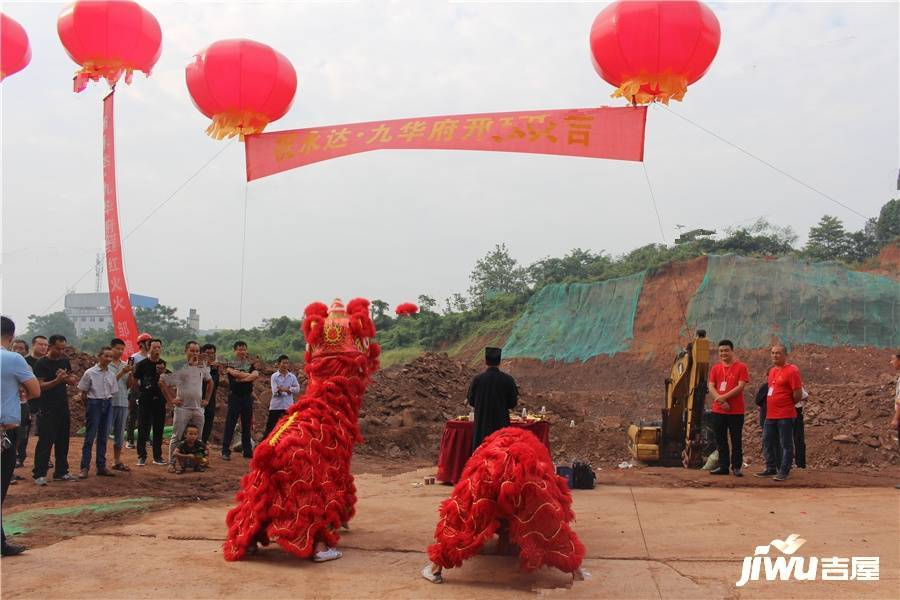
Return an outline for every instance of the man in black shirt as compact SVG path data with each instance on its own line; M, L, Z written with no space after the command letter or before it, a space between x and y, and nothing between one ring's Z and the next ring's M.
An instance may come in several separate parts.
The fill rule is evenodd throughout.
M47 356L36 361L33 371L40 383L41 392L38 421L38 442L35 452L35 464L33 470L33 477L37 485L47 485L46 478L51 449L54 448L55 464L53 481L78 481L69 474L67 457L70 435L70 416L67 392L67 385L75 386L79 382L71 372L70 361L63 355L68 343L64 336L56 334L50 336Z
M470 385L467 395L468 404L474 407L473 452L481 444L484 439L496 431L509 426L509 411L517 405L518 392L515 380L509 375L499 370L501 359L501 348L486 347L485 354L486 370L474 378Z
M215 345L207 343L201 347L201 360L205 360L210 370L211 382L204 381L202 393L206 398L206 385L213 385L212 390L209 396L209 400L204 410L204 420L201 440L204 446L207 446L212 429L216 411L216 395L219 383L220 375L218 366L216 360L217 349Z
M252 458L253 449L251 435L253 398L252 394L254 381L260 377L259 372L248 358L246 342L236 341L233 347L235 352L236 364L226 370L229 380L229 387L228 408L223 436L222 455L223 460L230 460L231 445L237 421L240 417L241 427L242 453L245 458Z
M27 449L28 439L32 431L37 431L37 414L39 407L40 395L29 400L23 405L22 418L22 424L18 433L17 448L17 458L16 467L22 467L27 456ZM48 341L45 336L37 335L32 338L31 351L25 358L26 362L33 371L38 360L46 356L48 349Z
M166 400L159 385L159 376L165 373L166 362L160 356L163 341L155 338L150 341L150 348L148 357L140 361L134 368L130 381L131 385L138 384L138 466L146 466L147 456L147 451L146 447L149 437L151 425L153 430L152 447L153 455L153 463L157 465L168 465L163 459L162 450L163 431L166 413Z

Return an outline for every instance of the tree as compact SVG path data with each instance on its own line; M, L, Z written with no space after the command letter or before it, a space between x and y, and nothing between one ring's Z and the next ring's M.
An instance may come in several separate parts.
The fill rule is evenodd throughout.
M420 311L420 312L424 313L428 313L432 312L437 303L435 299L425 294L420 294L417 299Z
M811 258L819 260L837 260L845 257L849 244L848 235L841 220L828 214L820 218L819 224L810 228L808 242L804 249L804 253Z
M185 340L194 335L186 320L178 318L175 314L176 308L160 304L151 309L139 308L134 311L139 331L148 333L166 343Z
M789 226L781 227L775 226L764 219L760 219L750 226L733 229L726 229L726 237L719 241L714 243L711 249L720 252L732 252L744 255L782 255L793 251L793 244L797 241L797 236Z
M842 258L849 262L862 262L878 253L880 247L877 239L874 233L874 227L868 226L862 230L848 234L846 240L846 247Z
M375 321L385 316L387 311L389 308L389 303L379 299L375 299L370 302L370 315L374 322Z
M603 272L609 263L609 259L600 254L595 254L589 250L583 250L579 248L575 248L562 258L553 258L547 257L531 264L527 269L528 279L537 289L547 284L571 281L582 281L589 280Z
M282 316L277 318L267 319L263 319L262 324L262 328L268 336L277 337L284 335L286 333L297 333L300 329L300 321L286 316Z
M33 314L28 316L29 321L25 336L29 339L37 335L43 335L47 337L51 335L58 334L65 336L70 344L75 344L78 342L75 325L63 311L58 311L44 315L37 315Z
M526 270L518 265L517 261L510 256L505 244L498 244L482 258L478 260L470 276L471 285L469 291L473 301L481 305L488 299L498 294L522 294L528 291L527 277Z
M460 312L464 312L468 310L469 306L466 297L461 294L457 292L452 295L451 300L451 304L454 311Z
M892 199L881 208L875 227L875 234L879 244L884 245L900 236L900 199Z

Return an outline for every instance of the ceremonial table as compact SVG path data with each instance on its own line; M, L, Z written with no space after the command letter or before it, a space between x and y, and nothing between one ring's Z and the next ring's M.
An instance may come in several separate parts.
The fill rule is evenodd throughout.
M436 480L454 484L459 481L464 467L472 452L472 444L474 423L470 421L451 420L447 422L441 439L438 462L438 467ZM549 422L537 420L526 422L512 422L511 426L528 430L535 434L542 443L549 449Z

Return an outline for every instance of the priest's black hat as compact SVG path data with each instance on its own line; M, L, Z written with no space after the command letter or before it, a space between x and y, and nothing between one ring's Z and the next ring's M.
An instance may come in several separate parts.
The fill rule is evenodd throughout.
M485 360L487 364L492 365L498 365L501 360L502 349L494 347L485 347Z

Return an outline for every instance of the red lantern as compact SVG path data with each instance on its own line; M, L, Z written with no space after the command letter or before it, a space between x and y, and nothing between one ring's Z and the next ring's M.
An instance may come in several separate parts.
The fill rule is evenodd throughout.
M594 66L602 78L617 88L612 97L625 97L635 104L645 104L656 101L668 103L669 99L682 100L688 86L701 78L709 67L717 52L720 40L720 28L716 16L706 5L697 1L632 1L625 0L615 2L600 12L594 21L590 34L590 44Z
M30 63L31 53L28 37L24 29L18 22L4 14L0 12L0 80L5 78L25 68Z
M195 106L212 121L206 132L213 138L220 139L237 135L243 136L262 132L269 123L282 117L290 108L296 91L297 77L294 68L285 56L265 44L245 39L232 39L215 42L196 56L194 62L186 67L186 83Z
M419 309L414 303L400 303L395 309L395 313L399 316L410 316L418 313Z
M82 67L75 76L75 92L85 90L88 80L97 81L102 77L113 87L124 73L126 84L130 84L133 71L137 70L149 75L161 52L161 32L159 24L153 15L135 2L128 0L80 0L66 7L58 17L57 26L59 37L69 56Z

